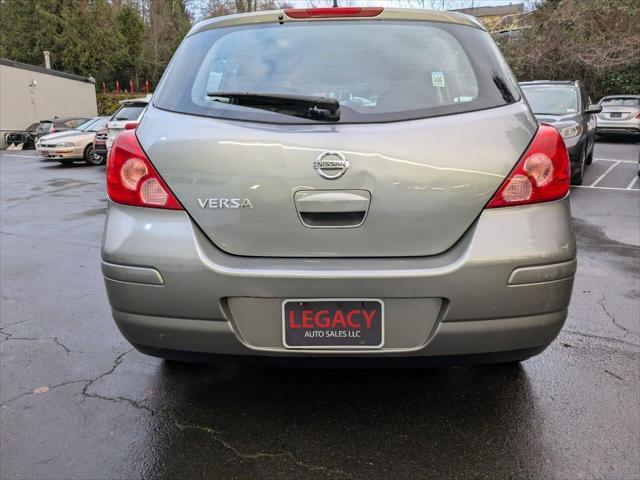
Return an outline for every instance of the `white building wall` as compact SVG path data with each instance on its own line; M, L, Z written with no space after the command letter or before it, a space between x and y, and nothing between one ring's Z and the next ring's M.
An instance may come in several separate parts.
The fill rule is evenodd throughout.
M97 108L95 88L94 83L77 80L17 67L0 64L0 148L4 148L4 137L6 133L23 130L32 123L53 117L80 116L92 117L97 115Z

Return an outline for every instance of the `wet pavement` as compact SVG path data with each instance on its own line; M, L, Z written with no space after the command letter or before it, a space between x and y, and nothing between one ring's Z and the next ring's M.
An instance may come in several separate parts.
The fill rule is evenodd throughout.
M65 166L41 162L30 152L0 153L1 284L0 323L0 478L243 478L467 478L640 479L640 192L634 169L640 144L627 141L597 144L596 160L587 173L583 188L572 189L572 204L579 247L579 263L569 319L558 339L542 354L519 365L413 370L256 369L173 364L139 354L122 339L111 318L99 268L99 245L105 206L104 167Z

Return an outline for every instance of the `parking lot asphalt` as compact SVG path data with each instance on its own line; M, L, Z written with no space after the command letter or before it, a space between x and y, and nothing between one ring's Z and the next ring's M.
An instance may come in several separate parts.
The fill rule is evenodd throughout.
M105 206L104 167L67 166L42 162L31 152L0 152L0 266L1 280L0 327L0 479L179 478L467 478L640 479L640 186L635 171L640 145L634 141L618 140L597 143L594 162L587 172L583 187L572 189L571 200L579 249L577 274L569 318L558 339L544 353L517 366L493 366L408 370L259 369L172 364L134 352L117 330L111 318L99 266L99 250Z

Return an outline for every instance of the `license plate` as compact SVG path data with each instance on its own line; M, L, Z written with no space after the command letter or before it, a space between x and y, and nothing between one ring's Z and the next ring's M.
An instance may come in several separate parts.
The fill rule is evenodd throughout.
M610 118L621 118L622 114L620 113L610 113Z
M49 153L48 151L44 150L43 149L40 153L42 157L48 157Z
M384 343L384 305L382 301L377 299L289 299L282 302L283 330L283 345L288 348L322 349L357 348L381 348Z

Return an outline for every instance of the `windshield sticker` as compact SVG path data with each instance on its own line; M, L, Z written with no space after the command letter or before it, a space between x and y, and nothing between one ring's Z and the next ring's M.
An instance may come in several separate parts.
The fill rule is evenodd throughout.
M445 83L444 74L441 72L436 71L432 71L431 73L432 85L435 87L445 87Z

